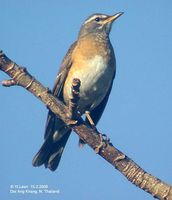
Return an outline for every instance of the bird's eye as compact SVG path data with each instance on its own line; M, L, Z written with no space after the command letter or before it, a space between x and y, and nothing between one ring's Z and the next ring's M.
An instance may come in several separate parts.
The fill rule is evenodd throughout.
M95 20L97 22L99 22L101 20L100 17L96 17Z

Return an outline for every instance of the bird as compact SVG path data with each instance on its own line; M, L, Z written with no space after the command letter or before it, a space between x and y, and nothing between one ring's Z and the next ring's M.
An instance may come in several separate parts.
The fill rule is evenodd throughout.
M54 95L66 105L68 106L71 95L71 88L73 79L76 78L81 81L78 106L78 111L81 116L85 114L85 121L90 127L93 121L95 127L102 115L110 95L116 72L116 60L113 48L109 36L113 22L123 14L123 12L119 12L114 15L109 15L97 13L93 14L87 18L81 26L77 39L70 47L62 62L52 91ZM56 170L59 164L65 146L72 130L64 124L65 123L51 111L49 110L46 123L43 145L32 160L32 165L36 167L43 165L52 171ZM80 139L80 146L85 142Z

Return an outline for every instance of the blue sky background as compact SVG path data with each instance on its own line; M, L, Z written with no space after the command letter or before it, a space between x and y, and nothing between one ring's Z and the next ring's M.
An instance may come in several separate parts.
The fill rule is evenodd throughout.
M12 59L18 64L27 67L29 71L46 86L52 88L58 68L69 46L76 39L81 23L91 14L96 12L111 14L121 11L126 13L114 23L111 35L111 40L115 50L117 62L117 73L110 99L103 116L97 128L109 136L113 144L130 157L147 171L168 183L172 183L172 158L171 154L172 134L172 22L172 1L168 0L142 0L124 1L110 0L106 1L90 0L85 1L79 0L72 1L68 0L59 1L51 0L14 0L0 0L1 9L0 14L1 23L0 40L0 48ZM22 88L18 87L5 88L0 85L0 128L1 138L0 143L1 159L0 182L0 198L7 200L35 200L39 199L64 200L73 199L77 200L96 199L102 200L107 199L133 199L146 200L153 199L150 195L137 188L127 181L122 175L95 153L87 146L83 149L78 149L78 138L75 133L71 134L58 170L53 173L43 167L37 168L32 167L31 161L43 141L43 135L47 111L44 105ZM10 194L10 184L22 185L47 184L49 188L59 190L60 194ZM8 77L0 71L0 81Z

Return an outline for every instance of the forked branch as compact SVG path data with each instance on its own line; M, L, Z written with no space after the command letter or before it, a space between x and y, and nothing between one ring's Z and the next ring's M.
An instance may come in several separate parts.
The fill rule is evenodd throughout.
M7 74L13 79L11 80L7 80L3 81L3 85L6 86L19 85L26 89L39 99L54 113L60 118L77 133L82 140L89 145L92 149L96 149L96 147L101 145L101 140L96 131L95 131L87 126L82 119L82 118L77 116L77 123L71 123L71 119L76 117L76 104L79 99L75 99L75 94L72 101L74 104L70 106L70 109L68 108L61 102L55 97L53 95L50 90L46 88L31 75L27 71L25 68L20 67L3 54L3 52L0 52L0 69ZM121 152L110 143L108 143L102 147L98 153L101 156L123 174L127 179L140 188L149 193L154 197L159 199L166 200L172 200L172 187L159 179L151 175L146 172L133 161L128 157Z

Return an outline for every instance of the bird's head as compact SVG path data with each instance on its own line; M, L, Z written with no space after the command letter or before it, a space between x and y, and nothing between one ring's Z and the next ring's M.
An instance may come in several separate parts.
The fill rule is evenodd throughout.
M88 17L85 21L81 27L79 34L79 37L82 37L88 34L93 33L103 33L107 35L109 35L111 28L113 22L123 14L123 12L120 12L116 14L111 16L103 14L94 14Z

